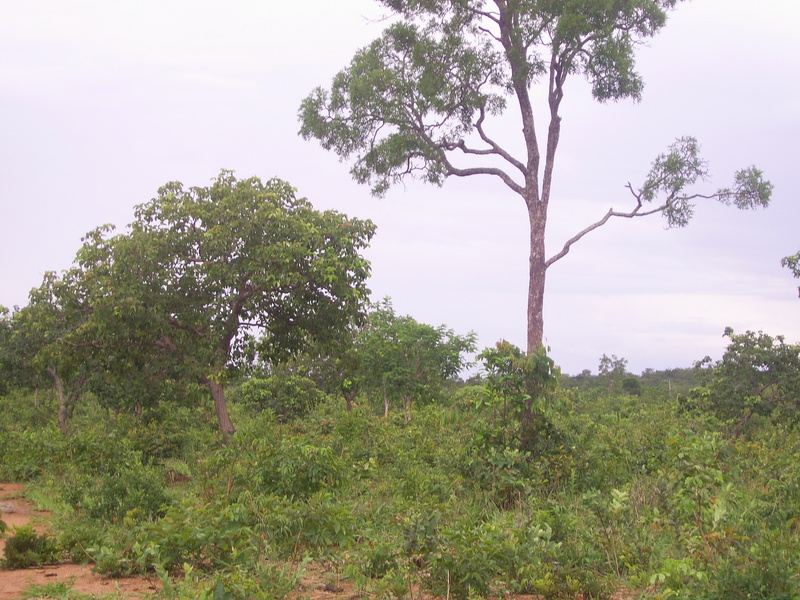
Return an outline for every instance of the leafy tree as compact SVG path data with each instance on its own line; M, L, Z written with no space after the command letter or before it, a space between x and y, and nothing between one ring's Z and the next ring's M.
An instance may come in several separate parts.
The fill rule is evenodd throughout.
M12 312L0 305L0 396L15 388L36 389L43 380L31 364L32 357L36 353L36 348L29 336L23 330L23 312L17 308Z
M342 340L334 347L324 348L312 347L306 352L295 357L286 364L292 374L302 376L314 382L320 390L333 396L342 396L346 403L347 412L352 412L354 401L361 390L364 383L363 358L358 345L360 336L367 324L365 323L351 323L342 333ZM270 365L269 372L273 371L279 365Z
M209 187L184 188L178 181L164 185L151 202L138 206L128 233L109 236L110 228L101 228L88 235L77 259L88 291L91 316L80 332L109 354L111 371L119 375L150 365L158 365L154 374L176 381L195 382L210 389L222 436L227 441L235 430L227 410L224 388L228 373L248 362L254 348L267 356L286 357L310 344L334 345L348 324L359 319L367 293L368 263L359 253L374 233L374 225L332 211L316 212L308 201L297 197L291 185L275 178L263 183L257 178L237 180L231 171L222 171Z
M153 329L152 314L145 310L131 311L131 300L119 301L123 288L111 279L107 266L99 258L99 247L110 253L111 243L103 238L111 228L107 226L93 231L84 238L84 246L78 254L76 266L60 274L46 272L42 285L31 291L29 304L16 314L14 344L35 378L45 374L52 379L59 400L58 423L63 433L67 433L67 422L81 396L88 391L95 392L100 403L108 407L140 411L143 406L154 404L167 393L174 397L176 393L174 383L179 376L176 359L165 353L152 353L151 337Z
M13 320L14 330L11 340L18 359L27 371L27 381L37 386L43 375L51 379L58 398L58 424L62 434L67 434L69 420L93 373L103 372L96 362L97 347L83 341L80 334L81 329L86 323L90 312L79 270L71 269L60 276L53 272L46 272L41 287L31 290L28 305L16 313Z
M17 371L17 358L16 353L12 347L11 340L13 332L11 314L9 310L0 304L0 396L9 392L9 385L15 376Z
M582 75L590 82L593 97L600 102L642 98L643 81L635 69L635 47L654 35L665 25L667 12L675 7L677 0L573 0L379 0L397 16L380 38L356 53L349 66L335 76L329 90L317 87L300 106L301 135L352 161L351 173L358 182L370 184L374 194L381 195L392 185L414 175L439 186L448 177L492 176L524 201L530 222L530 263L527 317L528 353L538 350L543 340L543 306L546 270L569 252L573 244L611 219L663 214L669 227L683 227L691 220L695 200L712 198L745 209L769 204L772 186L754 166L737 172L731 187L704 194L689 189L709 173L695 138L680 138L653 162L651 170L639 187L628 184L634 206L628 212L612 210L568 240L554 256L545 256L545 230L562 124L561 106L570 75ZM491 121L512 105L522 121L522 154L502 146L491 130ZM537 94L547 108L541 119L534 107ZM547 122L543 132L536 126Z
M360 357L360 372L355 381L362 381L365 387L382 396L384 403L384 412L387 416L392 401L401 401L406 411L406 418L410 420L413 400L428 401L437 398L446 379L456 375L468 364L463 354L475 351L475 334L471 332L465 336L460 336L443 326L435 327L421 323L409 316L400 316L396 314L389 299L385 299L371 308L366 325L360 333L356 342L356 351Z
M599 375L606 383L609 395L611 394L619 382L624 378L627 373L627 359L623 358L617 358L616 355L608 356L603 354L599 363Z
M800 251L794 255L792 255L785 257L780 261L782 265L790 270L796 278L800 278ZM800 287L798 287L798 294L800 297Z
M733 432L738 435L755 415L771 416L774 420L795 423L800 419L800 344L786 344L783 336L772 336L759 332L748 331L743 334L735 334L731 328L726 328L725 336L731 339L722 359L713 364L708 356L697 364L699 376L706 386L692 391L688 401L700 408L704 408L733 423Z

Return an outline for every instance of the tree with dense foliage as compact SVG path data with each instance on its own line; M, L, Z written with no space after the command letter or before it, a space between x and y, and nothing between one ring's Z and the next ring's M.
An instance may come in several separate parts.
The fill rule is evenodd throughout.
M642 388L641 383L639 378L634 376L627 376L622 380L621 384L621 388L624 393L630 396L640 396L642 393Z
M30 291L28 304L14 314L12 344L18 360L26 371L28 384L38 385L44 375L51 380L58 398L58 425L64 435L68 430L68 421L81 397L86 391L91 378L105 373L105 369L98 363L97 356L100 349L93 340L87 341L83 335L90 312L84 280L79 269L71 269L59 275L53 272L46 272L41 286Z
M407 420L411 419L413 401L430 401L438 396L446 380L457 375L468 363L464 354L475 351L475 333L459 336L443 325L438 327L420 323L410 316L401 316L396 314L388 298L371 307L366 325L359 334L356 343L356 351L360 357L360 369L359 380L373 393L383 398L384 414L388 415L390 404L394 401L400 401L405 408Z
M781 261L782 265L790 270L796 278L800 278L800 251L799 253L785 257ZM800 287L798 287L798 294L800 297Z
M497 179L526 203L530 226L530 250L527 322L528 353L538 350L543 340L543 306L546 270L567 254L573 244L614 217L627 219L662 213L669 227L683 227L691 220L695 200L712 198L744 209L768 205L772 186L754 166L736 173L733 186L704 194L690 189L709 173L695 138L680 138L653 162L651 170L639 187L628 184L634 206L629 211L610 210L599 220L572 237L549 259L545 253L545 233L562 122L561 107L570 75L582 75L590 81L593 98L601 102L641 98L644 83L635 69L635 48L663 28L668 11L674 8L678 0L622 0L614 2L591 0L380 0L395 16L380 38L356 53L349 66L336 75L329 91L318 87L301 103L301 136L318 139L322 146L353 162L351 173L358 182L370 184L374 194L384 194L390 186L412 175L439 186L448 177L488 176ZM489 124L512 105L522 122L521 139L501 144ZM547 108L541 116L536 113L537 96ZM544 133L536 127L545 121ZM523 152L515 153L521 140Z
M12 333L13 331L11 313L6 307L0 305L0 395L4 395L8 392L12 379L15 375L17 362L14 351L11 344Z
M708 356L697 364L697 368L704 387L692 391L688 403L711 411L721 418L733 424L733 432L738 435L755 415L769 416L778 421L796 423L800 418L800 344L787 344L783 336L773 337L762 332L755 333L751 331L736 335L731 328L726 328L725 336L731 339L722 359L713 364Z
M333 347L311 347L306 351L281 364L272 363L263 367L271 374L278 370L287 370L291 375L304 377L314 382L319 390L332 396L341 396L345 401L347 411L352 412L354 402L364 384L363 358L358 345L360 335L367 324L367 319L362 323L351 323L342 333L341 342Z
M350 218L333 211L317 212L307 200L299 198L289 184L274 178L264 183L257 178L237 180L231 171L222 171L209 187L186 188L176 181L161 187L155 199L138 207L128 233L111 235L108 227L90 233L77 257L88 295L89 317L79 332L82 337L94 336L92 344L114 358L108 368L122 374L154 364L163 378L197 383L210 389L222 437L228 441L235 430L227 410L224 388L229 371L245 362L254 348L266 356L286 357L312 343L322 346L334 345L349 323L359 320L367 294L368 262L359 254L374 233L373 223Z
M604 353L600 359L598 370L600 378L605 381L609 396L615 388L623 379L627 373L627 359L623 358L618 358L615 354L609 357Z

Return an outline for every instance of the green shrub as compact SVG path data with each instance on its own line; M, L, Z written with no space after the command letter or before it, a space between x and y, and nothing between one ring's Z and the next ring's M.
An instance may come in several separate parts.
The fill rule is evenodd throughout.
M328 446L309 436L297 436L274 439L280 435L274 430L262 431L255 433L240 431L235 437L231 446L209 456L201 465L199 471L200 485L205 489L204 494L209 498L216 494L220 485L224 485L233 501L246 489L265 495L273 494L292 498L307 498L324 489L334 489L342 485L351 473L345 461Z
M208 503L198 504L192 498L185 498L181 503L168 509L164 517L152 522L143 522L130 534L131 540L120 545L127 550L116 562L121 565L126 565L129 572L138 571L143 572L157 568L173 572L184 564L203 569L220 569L256 559L263 549L263 544L254 535L255 515L244 506L228 502L222 497ZM110 560L112 568L115 561Z
M332 549L348 546L353 540L355 527L352 504L341 502L328 490L321 490L307 498L295 499L272 495L245 494L241 500L254 515L257 522L253 530L268 539L278 555L284 558L295 556L325 556Z
M65 474L61 493L64 500L77 511L87 518L108 523L120 523L125 516L132 512L139 520L152 519L163 514L165 507L172 502L167 492L164 474L161 470L143 465L134 460L116 470L100 474L82 473L78 467Z
M552 527L533 518L526 519L511 513L501 513L477 522L471 518L441 526L435 547L422 554L427 575L423 582L435 595L459 598L484 597L505 594L531 594L548 598L573 598L580 595L587 598L608 598L609 590L598 579L592 564L581 559L570 560L570 551L565 551L564 543L555 540Z
M21 482L34 480L55 466L62 455L67 444L67 439L63 436L55 425L45 427L25 430L11 429L0 434L0 480Z
M770 599L777 598L800 598L800 583L797 576L800 571L800 554L796 540L797 532L782 527L778 529L768 529L751 539L749 544L737 544L738 552L727 560L709 576L709 589L702 594L707 598L722 600L735 597Z
M287 596L296 588L303 567L292 567L270 561L263 561L248 569L234 568L209 578L197 574L191 568L187 569L182 580L175 585L168 581L169 597L175 600L281 600Z
M83 518L73 518L68 521L62 520L56 524L59 531L58 538L58 544L63 550L72 563L84 563L92 559L88 549L99 545L108 533L96 523Z
M13 529L13 534L5 543L3 566L8 569L19 569L55 563L60 557L60 550L56 541L46 534L37 534L30 524Z

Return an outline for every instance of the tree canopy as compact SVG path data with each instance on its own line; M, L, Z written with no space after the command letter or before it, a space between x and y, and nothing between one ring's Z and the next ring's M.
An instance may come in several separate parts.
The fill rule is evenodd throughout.
M139 381L152 391L158 382L193 381L210 389L223 436L227 439L235 432L225 402L224 383L230 371L239 368L254 351L273 357L286 357L312 343L321 347L335 345L350 323L360 321L367 294L368 262L359 254L374 233L374 225L333 211L318 212L287 183L274 178L265 183L257 178L237 180L232 172L222 171L209 187L186 187L175 181L160 188L156 198L136 208L135 220L125 233L113 234L113 227L100 227L86 236L73 268L61 281L73 281L74 285L58 285L50 296L62 308L70 303L80 307L81 319L56 339L61 349L77 349L101 362L102 382Z
M767 416L776 421L794 424L800 419L800 344L787 344L783 336L773 336L760 332L747 331L743 334L737 334L730 328L726 328L725 333L730 342L721 360L714 362L708 357L697 363L697 369L706 386L692 391L688 401L684 398L684 404L691 404L710 411L732 424L734 434L740 432L755 415Z
M796 253L796 254L784 257L781 261L781 265L789 269L793 274L796 278L800 278L800 252ZM798 287L798 292L800 296L800 287Z
M368 321L357 335L355 350L359 358L359 381L367 388L384 399L384 408L387 415L391 402L400 402L405 406L406 416L410 421L413 401L429 401L439 394L445 380L455 376L468 364L464 354L475 351L475 334L471 332L464 337L443 326L436 327L416 321L413 317L397 315L388 298L371 306Z
M562 249L549 258L545 254L545 230L562 123L561 106L569 76L583 76L590 82L592 97L601 102L641 98L644 82L635 67L635 48L663 28L668 14L678 0L568 0L379 0L394 15L391 23L379 38L355 54L349 65L335 76L329 89L317 88L303 101L299 111L301 135L352 161L351 173L358 182L370 185L374 194L384 194L390 186L412 176L440 186L447 177L487 176L496 179L524 200L530 221L530 262L527 318L528 352L535 352L542 344L545 270L568 253L574 243L615 216L623 219L662 213L671 228L688 224L696 200L713 198L743 208L768 205L772 186L755 166L736 172L732 186L703 193L692 188L705 179L708 171L695 138L682 137L656 159L640 187L628 184L634 206L628 211L609 209L605 216L566 241ZM516 110L522 123L522 153L511 150L519 143L501 145L490 124L507 110ZM542 115L535 111L537 93L546 108Z

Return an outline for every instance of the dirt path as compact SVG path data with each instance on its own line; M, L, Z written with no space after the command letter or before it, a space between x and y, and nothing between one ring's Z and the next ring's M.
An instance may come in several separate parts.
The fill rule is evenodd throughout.
M96 597L119 592L123 598L138 600L145 595L157 591L150 581L138 578L112 579L93 574L89 565L60 564L51 566L18 570L0 569L0 600L21 600L23 590L32 584L47 584L55 582L65 582L73 589ZM24 485L9 483L0 483L0 509L3 521L11 528L31 523L38 532L44 532L47 528L49 514L35 509L21 498ZM4 556L5 539L0 539L0 559Z

